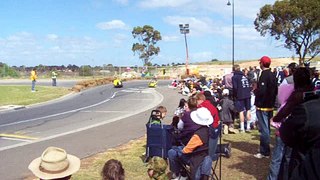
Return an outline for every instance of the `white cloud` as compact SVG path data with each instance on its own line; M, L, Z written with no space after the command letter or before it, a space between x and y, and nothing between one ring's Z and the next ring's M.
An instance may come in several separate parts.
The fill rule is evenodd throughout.
M179 7L183 6L192 2L192 0L144 0L139 3L139 5L140 7L145 8L157 8L174 7Z
M103 30L118 29L125 29L127 28L125 23L123 21L119 20L111 20L113 21L105 22L101 22L96 25L96 27Z
M21 33L17 33L4 38L0 38L0 56L4 59L13 64L28 65L49 64L56 63L65 64L66 60L70 60L70 58L75 58L79 59L94 53L99 50L102 49L103 45L90 37L62 37L56 38L59 36L54 34L50 34L42 37L40 36L36 36L30 33L23 32ZM53 42L52 39L56 39Z
M58 39L58 35L54 34L48 34L47 36L47 40L48 39L53 41Z
M129 1L127 0L113 0L116 2L122 5L128 5L129 3Z
M192 62L209 61L207 60L213 59L214 55L212 52L199 52L195 53L192 53L190 56L192 57L190 58Z
M173 16L168 16L164 18L164 21L169 24L177 27L178 29L179 24L189 24L190 34L191 35L204 35L209 33L213 33L215 29L213 28L214 26L212 20L209 18L201 18L191 17Z
M123 47L124 42L126 42L128 38L127 35L123 34L115 34L113 37L113 42L114 42L113 46L116 47Z
M165 42L171 42L178 41L179 37L177 36L172 36L164 35L163 37L162 35L162 40Z

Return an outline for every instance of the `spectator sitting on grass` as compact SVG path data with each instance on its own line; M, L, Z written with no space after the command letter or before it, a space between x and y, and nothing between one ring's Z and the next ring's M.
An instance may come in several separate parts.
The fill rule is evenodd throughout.
M103 180L124 180L125 178L125 172L120 161L113 159L111 159L107 161L104 166L101 173L102 179Z
M152 120L151 118L151 124L161 124L161 122L164 118L166 115L167 111L166 107L162 106L158 106L154 112L156 113L151 115L152 117L151 116Z
M166 161L162 158L157 156L153 156L149 161L147 167L148 168L147 172L150 179L155 180L169 180L168 175L166 173L167 166L168 166Z

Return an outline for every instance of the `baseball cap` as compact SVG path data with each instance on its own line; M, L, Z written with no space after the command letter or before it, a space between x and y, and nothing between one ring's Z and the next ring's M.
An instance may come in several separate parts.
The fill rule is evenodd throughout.
M267 56L264 56L260 58L260 64L261 62L264 67L269 67L271 63L271 59Z

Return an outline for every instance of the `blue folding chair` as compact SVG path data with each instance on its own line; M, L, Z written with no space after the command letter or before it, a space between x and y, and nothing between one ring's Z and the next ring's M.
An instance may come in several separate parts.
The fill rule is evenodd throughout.
M149 121L146 125L147 135L146 149L146 153L145 162L147 162L150 157L157 156L164 158L167 158L167 153L170 148L171 150L172 144L172 139L173 127L170 125L163 125L162 123L158 124L152 124L151 122L152 118L150 115ZM150 113L154 115L154 112Z

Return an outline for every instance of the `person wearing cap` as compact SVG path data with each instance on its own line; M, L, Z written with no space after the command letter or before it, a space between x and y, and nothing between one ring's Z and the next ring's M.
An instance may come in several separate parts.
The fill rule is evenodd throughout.
M174 147L168 151L169 162L170 164L170 169L173 174L172 177L178 179L186 179L186 177L182 177L179 175L182 168L181 165L181 161L186 164L190 164L191 175L191 179L198 180L201 178L208 178L211 172L212 160L209 155L208 149L209 139L209 127L213 122L213 118L209 110L203 107L191 112L191 117L192 121L201 126L195 132L185 147L182 146ZM201 172L199 168L199 167L201 167Z
M262 56L259 62L262 71L257 84L257 87L254 87L255 101L256 109L256 113L260 130L260 145L259 152L253 156L257 158L270 157L270 120L273 115L273 109L278 91L276 78L274 74L270 71L271 59L267 56Z
M41 156L35 159L29 164L28 169L37 177L41 179L39 180L53 180L57 179L62 180L68 180L71 178L72 174L76 173L80 168L80 166L81 162L79 158L73 155L69 154L63 149L56 147L49 147L44 150L44 151Z
M234 105L234 102L230 99L229 95L229 91L228 89L224 89L222 92L222 94L223 98L219 101L219 103L221 107L221 111L219 112L220 120L222 121L223 125L223 132L224 134L233 133L238 133L238 130L234 129L234 121L232 117L232 112L236 112L236 109Z
M169 178L167 174L166 173L167 166L168 166L166 161L162 158L157 156L153 156L149 161L147 165L148 170L147 171L149 177L153 180L169 180Z

